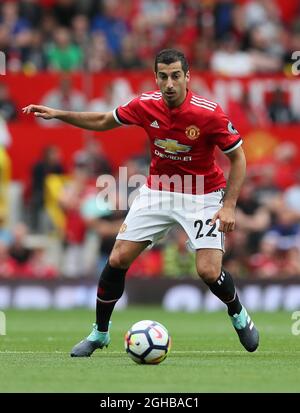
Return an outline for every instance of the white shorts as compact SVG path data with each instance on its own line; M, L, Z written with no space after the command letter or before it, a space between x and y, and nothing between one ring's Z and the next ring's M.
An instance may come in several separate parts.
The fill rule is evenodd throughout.
M218 231L219 224L218 219L214 226L210 226L209 223L213 216L222 206L223 190L201 195L183 194L181 193L153 190L144 185L140 189L138 195L134 200L116 238L120 240L139 241L151 241L153 244L166 235L167 232L176 224L180 224L185 231L189 239L188 244L193 250L202 249L219 249L224 251L224 233Z

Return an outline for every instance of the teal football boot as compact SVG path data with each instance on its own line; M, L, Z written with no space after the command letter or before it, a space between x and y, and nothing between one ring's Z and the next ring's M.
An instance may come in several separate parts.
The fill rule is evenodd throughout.
M234 314L231 318L232 323L239 337L241 343L248 352L254 352L257 348L259 344L259 334L245 308L243 306L241 312L238 314Z
M93 325L93 329L89 336L74 346L70 354L72 358L73 357L90 357L93 352L97 349L101 349L108 346L110 342L110 335L109 331L105 332L99 332L97 329L97 325L95 322ZM109 326L110 328L111 323L110 321Z

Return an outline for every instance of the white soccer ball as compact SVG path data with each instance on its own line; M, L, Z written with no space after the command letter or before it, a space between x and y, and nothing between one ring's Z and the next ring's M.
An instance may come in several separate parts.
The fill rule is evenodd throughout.
M125 336L125 348L128 355L138 364L158 364L166 358L171 348L171 338L166 328L161 324L155 321L149 320L143 320L134 324L128 331Z

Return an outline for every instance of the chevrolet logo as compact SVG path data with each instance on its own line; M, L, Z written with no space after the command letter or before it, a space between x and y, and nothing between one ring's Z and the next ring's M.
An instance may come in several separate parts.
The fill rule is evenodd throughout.
M184 152L185 153L190 151L191 147L191 146L186 145L178 143L178 141L177 140L169 139L165 139L165 140L156 138L154 142L155 145L165 150L165 154L166 153L176 154L180 152Z

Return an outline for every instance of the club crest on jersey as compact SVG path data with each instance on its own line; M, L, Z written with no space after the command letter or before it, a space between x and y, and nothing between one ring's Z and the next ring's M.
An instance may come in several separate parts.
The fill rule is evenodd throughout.
M178 143L178 141L177 140L169 139L160 139L156 138L154 142L155 145L165 150L165 153L176 154L180 152L189 152L191 148L191 146L186 145Z
M198 138L200 134L200 130L197 126L193 125L186 127L185 133L188 138L192 140L194 140Z

